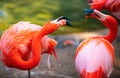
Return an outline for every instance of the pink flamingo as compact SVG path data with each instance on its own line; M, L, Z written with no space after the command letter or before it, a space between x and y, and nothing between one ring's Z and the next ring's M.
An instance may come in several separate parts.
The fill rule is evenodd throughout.
M115 17L116 16L119 20L120 18L120 0L88 0L89 4L90 5L92 9L102 10L105 9L111 11Z
M22 70L28 70L28 77L30 78L30 70L38 65L41 58L41 54L46 53L53 55L51 54L53 54L57 60L57 56L55 51L54 48L56 45L56 41L47 37L46 35L51 33L58 29L59 27L67 25L72 25L69 23L69 19L67 17L61 16L63 17L60 17L55 20L47 22L43 27L37 26L39 25L31 24L28 22L18 22L18 23L13 25L4 32L1 37L0 44L0 48L2 53L1 54L1 58L4 64L9 67L12 68L16 68Z
M118 31L118 24L116 20L112 16L108 15L102 13L97 10L93 10L91 14L90 13L86 13L87 15L89 14L89 16L99 19L108 29L109 27L110 33L109 31L108 35L104 36L100 36L94 37L87 39L82 42L81 43L78 47L76 51L75 58L75 65L76 69L81 77L82 78L109 78L109 77L111 73L113 68L114 56L114 48L111 43L116 38Z

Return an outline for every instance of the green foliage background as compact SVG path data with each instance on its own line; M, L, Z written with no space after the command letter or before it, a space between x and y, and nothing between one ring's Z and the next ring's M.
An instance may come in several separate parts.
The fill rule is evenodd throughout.
M51 20L55 19L60 16L66 16L72 19L71 23L73 24L73 27L63 27L58 30L54 33L52 34L61 34L72 33L79 32L90 31L103 28L104 26L97 20L92 18L88 19L85 19L84 14L84 12L83 12L85 8L89 8L87 1L88 0L0 0L0 10L3 11L2 15L0 15L0 33L1 33L7 28L11 25L18 22L19 21L31 21L29 22L41 25L44 25L44 23L50 20Z

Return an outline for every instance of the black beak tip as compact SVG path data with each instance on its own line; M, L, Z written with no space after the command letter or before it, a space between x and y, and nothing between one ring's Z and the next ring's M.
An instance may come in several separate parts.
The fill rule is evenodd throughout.
M71 19L65 16L61 16L56 20L59 21L63 19L67 20L66 21L66 25L68 26L72 26L71 22L70 24Z
M68 26L72 26L72 25L69 20L66 20L66 25Z
M57 20L58 21L63 19L70 20L72 19L69 18L64 16L60 16Z
M92 9L85 9L84 12L85 15L90 15L95 11Z

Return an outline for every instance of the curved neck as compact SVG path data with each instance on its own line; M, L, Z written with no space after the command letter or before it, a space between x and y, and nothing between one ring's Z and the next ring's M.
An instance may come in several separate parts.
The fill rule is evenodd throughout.
M106 19L104 21L100 21L108 28L109 28L109 33L105 36L102 37L110 42L110 43L114 41L117 36L118 30L118 24L116 20L115 18L114 20L114 18L110 16L106 16Z
M42 29L38 32L36 33L32 41L31 48L32 46L32 58L31 59L27 61L23 60L18 52L17 51L18 55L17 53L17 58L14 58L14 64L15 62L14 67L15 67L19 69L25 70L29 70L33 68L38 65L41 57L41 41L40 43L41 40L40 39L44 36L53 32L58 28L58 25L57 24L53 24L49 22L48 23L44 25Z

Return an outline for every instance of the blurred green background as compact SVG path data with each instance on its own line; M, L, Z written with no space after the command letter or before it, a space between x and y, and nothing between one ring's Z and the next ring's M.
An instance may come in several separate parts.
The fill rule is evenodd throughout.
M87 0L0 0L0 34L7 28L11 25L18 22L19 21L31 21L29 22L41 25L44 25L44 23L50 20L51 20L55 19L60 16L66 16L72 19L72 21L73 27L63 27L58 30L54 33L53 33L54 35L63 34L78 32L82 32L89 31L97 30L105 27L97 20L92 18L88 19L85 19L84 14L84 12L83 12L85 8L89 8L89 6L87 2ZM108 11L107 13L109 13Z

